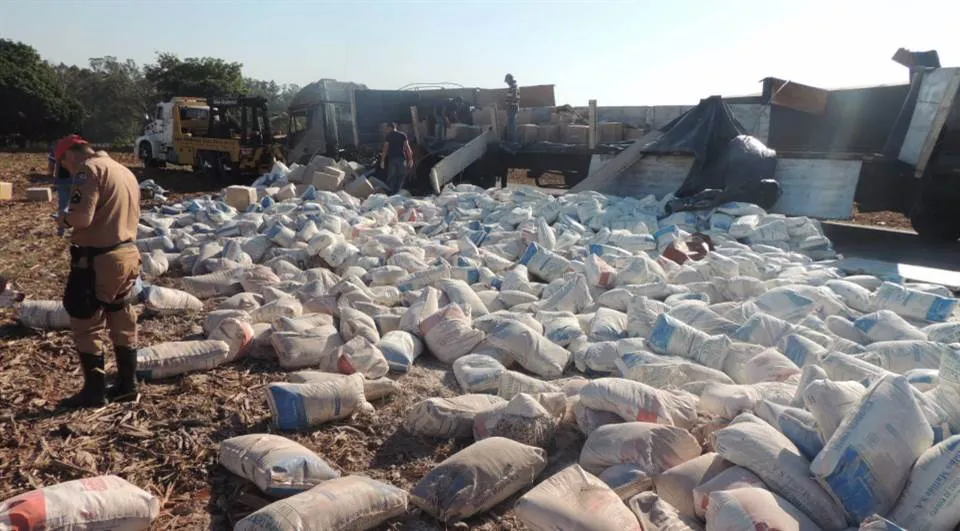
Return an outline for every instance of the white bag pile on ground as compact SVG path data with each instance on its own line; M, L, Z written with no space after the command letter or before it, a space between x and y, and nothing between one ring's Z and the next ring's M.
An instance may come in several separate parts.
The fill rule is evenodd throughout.
M696 406L697 397L682 391L660 390L641 383L619 378L602 378L593 381L583 387L580 393L581 403L588 408L617 414L625 421L633 421L650 422L687 428L692 428L697 422Z
M69 481L31 491L0 502L0 529L20 530L33 529L118 529L136 531L149 529L159 513L160 501L153 495L117 476L105 475Z
M682 432L690 450L661 467L620 455L583 466L624 495L659 482L659 495L641 495L632 506L646 526L698 526L683 519L705 516L711 493L740 488L766 488L770 492L726 499L716 513L754 516L778 496L826 530L878 514L929 521L931 530L950 524L925 498L952 499L935 479L922 491L926 476L903 455L888 477L871 478L872 470L846 467L844 453L853 451L864 464L884 461L879 449L903 428L896 423L869 445L862 426L875 420L863 405L881 384L897 391L896 422L908 424L912 461L942 446L960 426L960 324L953 315L958 300L938 287L886 282L866 275L844 275L818 221L769 214L753 204L730 203L708 211L665 214L666 198L617 198L589 192L554 197L529 188L484 190L470 185L447 186L439 196L421 199L375 194L361 200L333 187L339 174L322 171L334 163L319 158L312 167L293 168L289 179L321 179L298 196L282 166L258 185L277 184L241 210L215 200L192 200L144 213L139 247L150 253L153 275L167 269L187 271L183 291L200 299L227 297L206 318L203 329L210 341L160 345L141 351L141 377L160 378L211 368L245 356L278 361L281 368L326 371L316 378L297 375L266 387L275 424L282 429L300 430L369 410L370 401L394 393L421 364L434 371L438 359L460 387L461 397L424 397L405 412L404 426L418 436L480 438L472 447L505 436L546 448L563 417L589 436L581 452L591 456L607 436L644 423ZM708 234L716 246L706 257L679 265L662 256L663 249L697 231ZM497 493L469 500L432 498L428 511L449 522L486 510ZM61 304L22 304L20 321L42 329L69 327ZM854 497L836 491L865 477L873 483ZM579 374L598 378L571 386L559 378ZM148 303L156 308L197 307L193 299L187 304ZM701 448L718 452L712 460L700 456ZM387 370L400 374L396 382L384 378ZM154 287L153 298L170 292Z
M710 496L713 492L751 487L766 488L762 480L747 469L739 466L733 466L716 474L713 478L707 479L692 489L693 505L696 516L701 519L705 519L710 503Z

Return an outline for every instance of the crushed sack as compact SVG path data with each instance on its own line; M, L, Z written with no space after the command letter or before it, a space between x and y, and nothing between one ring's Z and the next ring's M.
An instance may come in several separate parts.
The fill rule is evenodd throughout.
M761 488L737 488L739 489L716 491L710 494L710 501L706 516L711 529L794 529L798 531L817 531L823 529L788 501L768 490Z
M859 522L875 513L884 514L894 506L906 482L913 464L934 442L934 434L914 396L912 389L904 377L890 375L882 378L872 385L861 399L854 412L845 417L822 451L810 465L810 472L841 502L853 519Z
M198 298L191 294L184 291L158 286L151 286L144 287L141 297L145 308L150 311L159 314L171 314L195 312L203 310L203 304Z
M619 378L602 378L591 381L580 392L581 403L585 406L593 409L615 413L626 421L651 422L691 429L697 422L696 406L697 398L689 393L657 389L641 383Z
M402 330L393 330L382 335L379 342L379 346L388 364L390 370L394 372L404 373L409 371L415 360L424 352L424 346L419 337L409 332Z
M368 411L373 408L365 399L362 374L354 374L346 378L312 383L290 383L274 382L266 386L267 399L274 425L279 429L289 431L302 430L335 420L346 418L360 411Z
M220 442L219 463L231 472L252 482L265 494L275 497L284 497L308 490L322 482L341 476L329 464L312 451L296 442L277 435L267 434L248 434L230 438Z
M293 332L274 332L271 336L270 341L274 348L281 368L288 370L312 367L323 371L332 372L338 371L338 350L344 343L337 329L332 326L320 326L305 334Z
M442 362L451 364L458 358L470 353L484 338L484 333L471 327L471 316L458 305L452 304L439 310L423 320L420 324L421 333L430 352Z
M459 386L464 393L497 393L501 376L506 369L501 363L492 357L481 354L469 354L456 360L453 364L453 372Z
M0 529L21 530L64 529L111 529L136 531L149 529L159 514L160 502L157 497L115 475L104 475L69 481L37 489L0 502Z
M162 343L137 350L137 378L145 380L159 380L190 372L210 370L224 363L230 358L231 348L226 342L218 340L199 340Z
M504 321L498 324L489 334L488 341L493 345L506 351L524 368L542 377L549 379L559 378L570 359L570 353L562 347L553 343L529 327L519 322Z
M496 396L483 394L470 394L447 398L428 398L417 403L409 410L403 422L404 428L413 435L442 438L467 438L473 435L475 417L481 413L506 404L506 400Z
M575 464L566 468L543 481L522 496L517 502L515 509L517 516L523 524L533 529L575 529L587 531L615 530L630 531L643 531L636 518L611 489L598 478Z
M935 531L949 531L960 525L960 513L956 509L960 500L960 435L956 435L926 450L914 464L902 493L896 504L886 517L910 529L921 529Z
M661 498L656 492L641 492L630 499L628 503L631 510L638 519L642 530L653 529L675 531L703 531L704 527L697 519L686 515L680 514L677 509Z
M691 517L697 517L695 508L693 490L698 486L733 466L733 465L714 452L710 452L681 463L666 470L654 477L654 488L660 498L676 509L679 514Z
M767 423L749 413L744 413L735 418L731 424L716 433L716 451L721 457L754 473L775 493L787 500L825 529L842 529L846 521L844 510L811 476L810 462L791 441Z
M479 412L474 419L473 436L477 440L493 437L502 437L535 447L546 448L553 437L566 409L566 399L559 392L560 404L559 410L549 411L533 396L523 393L515 396L506 404L490 410Z
M410 498L413 503L443 523L452 523L489 510L522 489L530 485L547 464L546 451L500 437L491 437L477 442L456 453L439 464L412 488Z
M645 484L652 484L653 478L668 469L699 456L701 452L701 447L693 436L686 430L672 426L667 426L643 422L627 422L599 427L590 434L580 453L579 464L586 470L595 474L600 474L609 467L626 464L633 465L643 471Z
M338 530L375 528L394 518L400 517L407 512L408 496L404 490L363 476L352 475L328 480L309 490L270 504L248 515L236 523L234 531L264 531L280 529L323 529Z

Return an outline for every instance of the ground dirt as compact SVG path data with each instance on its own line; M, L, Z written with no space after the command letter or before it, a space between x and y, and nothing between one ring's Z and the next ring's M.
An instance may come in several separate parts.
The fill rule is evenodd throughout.
M79 389L81 378L68 332L37 333L17 325L15 310L0 310L0 409L0 501L39 487L98 474L116 474L159 496L163 509L153 529L231 529L237 520L270 502L256 487L217 465L219 442L235 435L273 431L263 389L268 382L285 380L283 372L274 362L247 360L205 372L142 385L139 404L113 404L101 409L71 412L57 411L56 402ZM314 450L343 473L362 473L408 490L434 466L470 442L409 437L399 425L407 411L421 398L459 394L451 373L441 365L419 362L408 375L394 376L400 383L400 394L375 402L376 415L328 424L313 432L283 434ZM9 278L32 299L55 299L60 297L68 268L67 239L58 237L51 216L57 203L26 203L26 187L49 185L45 154L0 153L0 180L14 183L15 200L0 203L0 275ZM178 169L143 169L129 154L113 154L128 165L142 178L152 178L171 191L171 199L218 190L224 183L209 182ZM140 316L141 345L198 337L203 316ZM583 438L569 425L556 437L547 474L576 461ZM521 529L507 503L455 527L486 530ZM445 528L411 506L409 515L382 528L389 529L433 530ZM178 287L178 278L162 278L157 284ZM108 375L114 370L112 356L107 356ZM206 301L209 310L218 301Z
M899 212L886 211L870 212L861 212L855 205L854 216L851 222L861 225L876 226L886 228L913 231L909 218Z

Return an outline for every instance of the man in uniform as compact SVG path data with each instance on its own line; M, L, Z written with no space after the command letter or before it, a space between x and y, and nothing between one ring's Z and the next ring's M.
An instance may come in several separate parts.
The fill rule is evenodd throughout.
M91 407L105 404L106 400L123 401L136 399L136 350L137 330L136 315L129 301L140 272L141 258L135 242L140 211L138 182L131 171L102 151L96 152L77 134L59 140L55 150L55 159L81 182L72 190L67 211L59 214L57 221L60 227L71 229L71 269L63 302L71 316L71 326L84 377L82 391L60 403L66 407ZM108 327L117 362L117 383L108 391L105 386L103 331Z

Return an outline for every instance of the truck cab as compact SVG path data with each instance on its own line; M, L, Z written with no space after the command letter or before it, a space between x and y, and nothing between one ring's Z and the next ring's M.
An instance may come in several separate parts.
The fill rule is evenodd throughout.
M178 97L156 105L152 116L148 117L143 133L134 143L135 154L148 167L160 167L167 163L190 164L193 160L185 161L178 160L177 150L174 149L174 142L179 138L206 135L208 131L210 110L205 99L199 98Z

